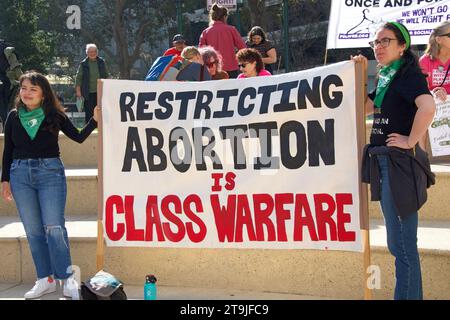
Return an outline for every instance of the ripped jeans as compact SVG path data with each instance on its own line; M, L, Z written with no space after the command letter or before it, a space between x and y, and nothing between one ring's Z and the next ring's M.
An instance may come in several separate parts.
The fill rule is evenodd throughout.
M66 179L63 164L59 158L42 158L38 159L15 159L12 163L10 173L10 182L12 194L25 230L37 274L38 279L53 275L56 279L65 280L71 275L71 260L69 243L65 223L64 214L67 190Z

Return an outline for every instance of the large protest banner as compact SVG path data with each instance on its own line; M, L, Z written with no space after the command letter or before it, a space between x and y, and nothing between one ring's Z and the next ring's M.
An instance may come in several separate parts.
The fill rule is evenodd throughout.
M181 248L239 248L306 249L362 251L360 217L357 135L355 101L355 70L353 62L343 62L329 66L277 76L235 80L201 82L150 82L115 80L102 80L102 189L102 206L104 235L108 246L174 247Z
M404 24L410 32L413 45L423 44L427 44L432 29L442 22L450 19L450 0L332 0L327 39L327 49L349 48L360 47L369 47L368 42L372 40L378 28L384 23L390 21L396 21Z

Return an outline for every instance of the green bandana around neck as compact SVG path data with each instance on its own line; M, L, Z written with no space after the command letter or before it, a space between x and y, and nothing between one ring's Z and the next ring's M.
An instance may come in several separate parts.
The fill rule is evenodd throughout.
M393 79L403 63L403 58L395 61L391 64L380 69L379 74L379 78L376 91L376 95L374 100L374 104L376 108L381 108L382 103L385 95Z
M20 109L19 107L19 118L22 125L31 139L32 141L36 136L38 131L45 117L44 111L43 111L42 107L37 108L31 111L27 112L25 108L21 107Z

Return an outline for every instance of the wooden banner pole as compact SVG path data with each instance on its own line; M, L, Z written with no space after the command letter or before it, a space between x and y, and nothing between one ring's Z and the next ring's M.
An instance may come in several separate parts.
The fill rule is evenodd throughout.
M328 64L327 63L328 54L328 50L326 47L324 61L324 65Z
M98 168L98 193L97 197L98 201L98 207L97 230L97 238L96 259L97 271L103 270L104 264L104 254L105 246L104 242L103 225L103 161L103 131L102 110L100 109L99 119L98 124L98 139L97 148ZM103 85L102 80L98 80L97 85L97 104L101 109L102 105Z
M367 94L366 86L367 80L367 64L362 62L358 63L355 63L355 83L357 126L358 156L358 168L360 204L360 219L363 247L364 289L364 300L372 300L372 291L368 286L369 275L367 271L371 265L371 256L369 231L370 225L369 221L368 198L368 190L367 185L362 183L361 180L362 151L366 143L365 103Z

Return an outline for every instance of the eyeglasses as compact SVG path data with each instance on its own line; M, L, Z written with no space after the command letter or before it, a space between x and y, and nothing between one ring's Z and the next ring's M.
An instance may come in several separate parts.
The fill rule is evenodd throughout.
M450 39L450 33L446 33L448 34L443 34L439 36L441 37L449 37Z
M215 65L219 63L218 62L216 59L216 61L210 62L205 65L210 68L211 68Z
M390 45L390 41L394 40L398 40L399 39L391 38L381 38L383 39L379 40L370 41L369 44L372 49L376 48L377 46L381 44L381 47L384 48L388 47Z
M238 67L241 68L245 68L246 67L248 63L241 63L243 64L238 64Z

